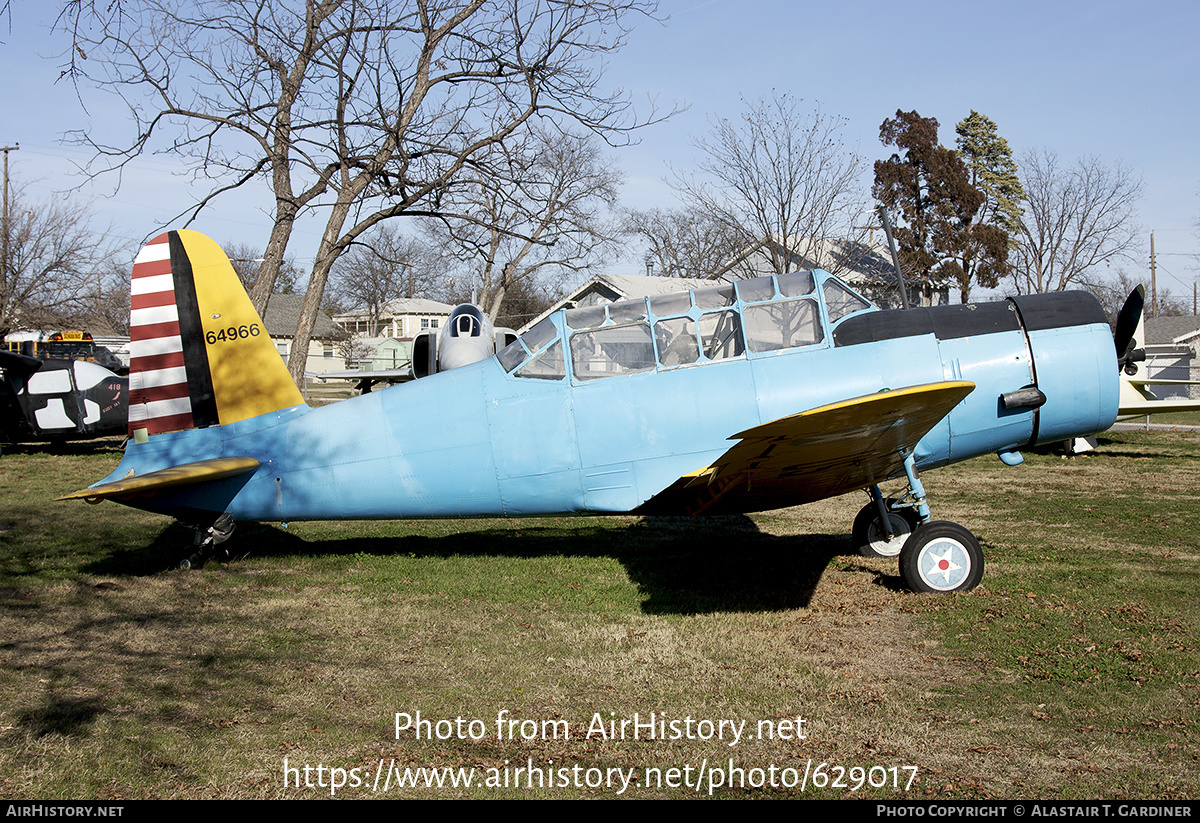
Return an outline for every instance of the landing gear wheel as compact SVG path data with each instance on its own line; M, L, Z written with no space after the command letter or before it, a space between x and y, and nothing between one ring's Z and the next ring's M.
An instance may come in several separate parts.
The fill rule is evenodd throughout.
M906 541L915 529L918 521L916 513L909 509L891 511L890 506L893 501L889 498L886 502L889 508L889 519L893 538L888 541L879 514L877 504L873 501L867 504L856 516L852 529L853 544L860 555L867 557L895 557L899 555Z
M179 561L178 568L184 571L203 568L204 562L203 556L195 553Z
M180 561L177 567L182 570L202 568L207 559L214 557L220 559L229 557L228 548L216 549L232 535L236 524L231 515L223 512L216 520L213 525L206 530L196 528L193 540L193 551L190 556Z
M983 553L978 541L970 531L958 524L946 521L934 521L919 527L905 543L900 553L899 565L902 578L913 591L920 593L964 592L973 589L981 580L984 567Z

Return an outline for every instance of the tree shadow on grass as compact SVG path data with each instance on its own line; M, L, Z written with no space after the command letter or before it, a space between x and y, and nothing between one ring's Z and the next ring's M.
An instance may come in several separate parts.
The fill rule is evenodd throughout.
M634 520L594 518L508 521L466 521L455 523L451 534L413 533L429 527L399 522L378 525L374 530L394 533L386 536L355 536L308 540L276 527L253 523L239 524L233 538L223 545L234 559L247 555L275 558L286 564L288 557L365 555L446 558L458 555L527 558L554 556L611 557L620 562L642 592L644 612L685 614L721 611L769 611L807 606L830 560L851 550L847 536L810 534L779 537L764 533L745 515L691 519L660 517ZM148 546L116 549L82 570L99 575L146 575L172 568L189 553L193 531L176 523L161 531Z
M42 707L26 712L19 717L20 724L36 737L55 735L86 737L90 732L90 728L97 717L108 710L101 699L92 697L78 698L69 698L49 695Z

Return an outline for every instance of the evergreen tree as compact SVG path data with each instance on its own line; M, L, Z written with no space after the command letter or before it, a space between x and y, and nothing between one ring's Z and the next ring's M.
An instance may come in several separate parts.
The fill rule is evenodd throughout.
M1008 253L1015 248L1020 229L1021 201L1024 197L1015 162L1006 140L998 135L996 124L989 118L973 110L956 127L959 154L969 170L970 183L982 193L985 200L965 231L965 243L957 261L962 272L958 276L963 302L967 302L972 282L991 289L1009 273Z
M1026 198L1018 173L1018 168L1006 139L998 135L996 123L986 116L973 111L956 126L958 150L970 173L971 183L984 193L985 201L977 217L978 222L996 225L1008 234L1010 247L1015 247L1020 231L1022 211L1021 202Z

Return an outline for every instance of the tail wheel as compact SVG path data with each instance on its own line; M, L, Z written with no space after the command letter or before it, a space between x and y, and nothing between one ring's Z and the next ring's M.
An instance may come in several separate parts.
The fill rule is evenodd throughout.
M890 511L891 500L889 498L889 520L893 537L888 541L875 501L868 503L856 516L852 530L853 544L860 555L867 557L897 557L901 552L902 548L917 526L917 515L909 509Z
M181 559L178 565L178 569L184 571L204 568L204 559L202 555L198 553L193 553L187 558Z
M928 593L964 592L973 589L981 580L984 567L983 553L978 541L970 531L958 524L946 521L934 521L919 527L905 543L900 553L900 572L906 584L915 592Z

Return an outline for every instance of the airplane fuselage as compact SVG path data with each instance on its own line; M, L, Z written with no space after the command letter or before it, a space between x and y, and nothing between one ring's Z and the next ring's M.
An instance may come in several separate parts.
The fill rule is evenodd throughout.
M38 359L0 350L0 442L59 441L104 437L123 434L127 426L128 379L94 362L68 359Z
M996 303L879 313L825 272L806 273L807 286L789 275L675 295L556 313L496 357L324 407L294 406L226 425L194 429L131 444L112 478L223 456L253 457L261 463L255 472L177 491L165 488L123 503L181 516L229 512L237 521L536 515L633 512L682 476L703 468L729 449L731 434L844 399L924 384L966 379L977 387L915 447L916 464L921 470L995 452L1014 462L1023 447L1103 430L1113 423L1117 407L1117 367L1111 334L1096 300L1080 293L1028 296Z

